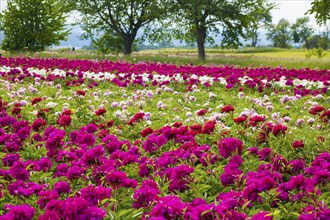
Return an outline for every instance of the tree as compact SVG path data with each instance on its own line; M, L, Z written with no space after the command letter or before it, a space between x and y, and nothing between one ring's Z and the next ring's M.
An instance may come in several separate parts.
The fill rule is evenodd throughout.
M276 4L272 3L266 3L263 7L253 12L255 18L255 22L253 22L251 26L248 30L247 36L250 38L251 38L251 45L252 47L256 47L259 40L260 33L257 31L261 28L265 28L271 25L272 20L272 16L270 12L271 10L275 8Z
M148 30L153 22L161 21L166 12L165 1L151 0L118 0L114 1L100 0L76 0L76 8L81 14L81 18L79 22L81 25L82 29L86 31L86 37L89 37L93 39L98 38L107 38L106 44L111 44L112 40L116 40L114 45L117 49L121 49L124 53L124 55L129 55L132 51L132 46L136 38L138 31L142 28Z
M315 17L317 22L319 25L324 24L326 24L329 19L330 21L330 1L328 0L314 0L311 4L312 6L310 10L306 12L309 14L314 14L315 12Z
M307 41L308 41L309 48L322 48L323 50L327 50L330 46L330 42L326 36L324 35L314 35L310 37L309 37Z
M245 29L256 19L252 16L252 12L259 9L265 1L263 0L184 0L172 0L172 4L175 8L173 17L177 23L177 29L175 32L176 36L184 39L189 42L189 40L194 39L198 47L198 54L200 59L205 60L205 41L214 42L214 40L210 33L219 34L221 30L222 39L221 46L232 47L236 47L240 45L239 38L241 36L245 37L244 29Z
M65 40L69 34L69 30L66 30L65 25L67 14L69 8L64 6L63 2L59 0L8 0L6 8L0 16L1 24L1 28L4 33L4 38L2 44L2 48L10 50L18 50L26 49L32 51L44 50L46 46L58 45L61 40Z
M272 41L274 45L274 47L287 48L289 47L289 43L291 39L292 34L291 32L290 25L289 21L283 18L276 24L274 24L268 27L267 39Z
M316 35L314 35L308 38L308 44L310 48L322 48L324 50L328 50L326 49L330 48L330 37L329 39L330 31L330 27L327 27L326 25L326 29L318 34Z
M314 31L313 27L309 24L310 20L309 17L300 17L302 18L298 18L296 21L291 27L293 35L293 39L295 43L305 43L306 48L309 49L310 47L308 43L308 39L314 32Z

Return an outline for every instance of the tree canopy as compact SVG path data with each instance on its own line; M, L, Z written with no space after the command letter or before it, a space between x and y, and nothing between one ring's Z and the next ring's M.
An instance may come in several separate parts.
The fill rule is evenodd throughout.
M100 43L100 39L104 39L104 35L107 40L103 40L104 43L123 51L126 56L132 52L132 46L137 36L138 31L142 28L148 29L154 21L161 21L166 12L165 1L151 0L119 0L115 1L97 0L76 0L76 8L81 14L81 18L79 22L81 25L82 29L86 31L86 37L89 37Z
M259 40L260 34L259 32L260 28L266 28L271 25L272 21L272 19L271 10L275 8L276 6L276 4L272 3L265 3L263 7L259 8L254 11L253 10L253 15L255 19L255 20L250 27L251 28L248 28L247 36L251 39L251 45L252 47L256 47Z
M65 25L68 9L69 8L64 7L62 0L8 0L6 8L0 16L1 24L1 28L4 32L4 38L2 44L2 48L8 50L19 50L26 49L32 51L43 50L48 46L55 44L59 44L60 40L65 40L69 33L69 30L66 30Z
M308 39L314 32L314 31L313 27L309 24L310 20L309 17L300 17L302 18L298 18L294 24L292 24L291 28L293 32L293 39L295 43L305 43L306 48L308 49L310 48L309 46Z
M273 42L274 46L274 47L287 48L289 47L289 43L292 38L291 30L291 26L288 20L287 20L283 18L276 24L272 24L274 25L269 26L267 35L267 39L271 40Z
M210 32L215 33L221 33L221 46L225 46L236 47L240 45L239 36L246 37L244 30L248 28L255 20L253 13L255 10L259 10L264 6L265 0L198 0L200 1L192 0L171 0L172 4L175 8L172 16L176 22L176 26L180 30L176 31L178 37L190 40L194 38L197 43L199 57L204 60L205 58L205 41L209 38L212 42L213 38L209 36Z

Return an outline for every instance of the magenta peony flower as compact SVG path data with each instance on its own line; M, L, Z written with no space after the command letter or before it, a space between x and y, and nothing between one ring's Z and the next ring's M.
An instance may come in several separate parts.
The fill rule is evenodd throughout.
M239 154L241 154L243 149L243 144L241 140L234 138L227 138L220 140L218 144L219 151L221 156L225 158L227 158L236 153Z
M60 181L55 183L54 185L54 189L52 189L58 193L58 194L63 193L69 193L71 191L70 184L68 182L61 180Z
M25 165L20 161L16 161L10 169L10 174L15 178L18 180L20 180L24 181L29 179L30 175L29 170L28 172L25 168Z
M34 131L39 132L41 127L43 127L47 125L47 123L44 119L40 118L37 118L32 124L32 128Z
M108 173L105 178L108 183L115 189L118 187L122 186L123 182L127 179L127 177L126 173L121 171L116 171L116 170Z
M175 196L166 196L164 197L159 199L156 206L154 206L150 213L150 217L155 218L162 218L160 217L167 219L182 219L183 217L183 211L187 204L183 203L179 197Z
M163 134L159 136L152 134L150 135L149 135L147 140L143 143L143 149L148 152L150 153L151 152L157 151L160 147L167 143L167 138Z
M74 165L69 169L68 170L68 171L66 175L66 176L68 180L78 179L83 175L85 171L82 167L75 165Z
M135 191L133 196L134 200L133 207L137 209L143 207L148 207L157 199L160 192L159 188L157 184L157 183L150 179L146 179L148 180L143 180L140 188L136 190Z
M80 197L84 199L88 202L90 206L98 206L101 200L102 201L104 199L110 198L111 196L112 189L111 188L107 188L103 186L99 186L95 187L91 185L89 185L89 186L82 189L81 189L80 193Z
M63 213L62 219L70 220L83 219L88 219L99 220L103 219L104 216L105 218L106 212L103 210L95 206L90 206L88 202L85 199L77 197L72 197L74 198L67 198L67 199L63 201L63 207L62 205Z
M98 129L97 125L93 124L88 124L86 127L86 132L91 133L93 133L97 131Z
M39 220L51 220L49 219L56 220L61 220L60 215L58 212L49 210L47 210L43 213L45 214L40 215L38 219Z
M270 213L265 211L260 211L262 212L259 212L256 214L252 216L251 220L271 220L273 219L271 214Z
M13 162L19 161L20 157L20 154L7 154L6 156L2 158L2 162L3 166L7 166L10 167L15 163Z
M14 206L15 205L8 204L10 205L6 205L4 209L9 210L6 214L0 217L0 218L5 220L9 219L30 220L32 219L36 212L36 210L28 205L26 204Z

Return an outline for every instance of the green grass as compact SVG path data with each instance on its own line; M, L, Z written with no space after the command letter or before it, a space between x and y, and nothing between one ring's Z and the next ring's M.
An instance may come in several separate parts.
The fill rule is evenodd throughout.
M255 48L231 49L217 49L219 48L206 49L207 60L204 62L198 59L197 54L197 49L175 48L171 48L156 50L148 50L135 52L131 55L133 56L125 57L119 54L106 55L106 56L93 51L77 50L74 52L63 50L48 51L35 53L30 53L26 52L22 53L16 53L2 52L3 56L7 57L12 56L25 56L38 57L57 58L80 59L97 59L99 60L106 59L114 61L121 60L125 60L132 63L143 61L172 63L179 65L191 64L196 65L208 65L212 64L219 65L233 65L239 67L256 67L265 66L276 67L280 66L291 69L309 68L314 69L330 69L330 50L325 51L326 56L319 58L312 56L312 58L305 58L306 50L302 49L290 49L270 48L266 47L264 48Z

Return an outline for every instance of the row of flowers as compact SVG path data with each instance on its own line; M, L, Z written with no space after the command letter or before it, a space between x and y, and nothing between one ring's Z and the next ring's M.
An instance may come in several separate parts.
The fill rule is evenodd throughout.
M203 85L207 87L215 83L219 83L223 85L228 89L232 88L238 85L245 85L250 88L257 88L259 92L273 86L278 86L281 88L289 87L294 93L302 96L312 94L314 95L326 93L327 88L330 84L330 70L312 70L308 69L294 70L289 70L281 67L275 68L266 67L262 68L236 68L232 66L226 66L222 67L214 66L177 66L172 64L150 63L141 62L137 64L132 64L124 62L99 61L81 60L52 59L26 58L0 58L1 75L12 80L22 80L23 78L31 76L52 81L58 78L64 79L65 77L76 76L75 80L65 82L70 85L78 85L84 82L85 79L98 80L108 80L121 87L126 87L132 84L137 84L145 86L150 82L154 86L161 86L171 83L169 82L185 83L190 91L192 85ZM95 87L95 83L90 85Z
M54 59L1 58L2 66L0 82L0 157L2 166L0 170L0 219L214 219L330 219L329 203L330 169L329 139L330 105L326 89L328 71L269 69L274 76L278 70L279 81L266 81L264 90L250 85L249 80L256 81L249 73L266 71L268 69L237 69L230 67L175 66L167 64L135 64ZM311 91L320 91L312 95L293 92L300 84L305 92L310 84ZM229 87L236 73L241 71L245 74ZM324 74L324 78L315 80L309 78L311 74ZM128 84L120 88L115 79ZM288 79L299 85L291 86ZM215 75L224 73L223 79ZM301 77L288 74L299 73ZM142 79L142 83L134 82ZM96 79L101 74L105 75Z

